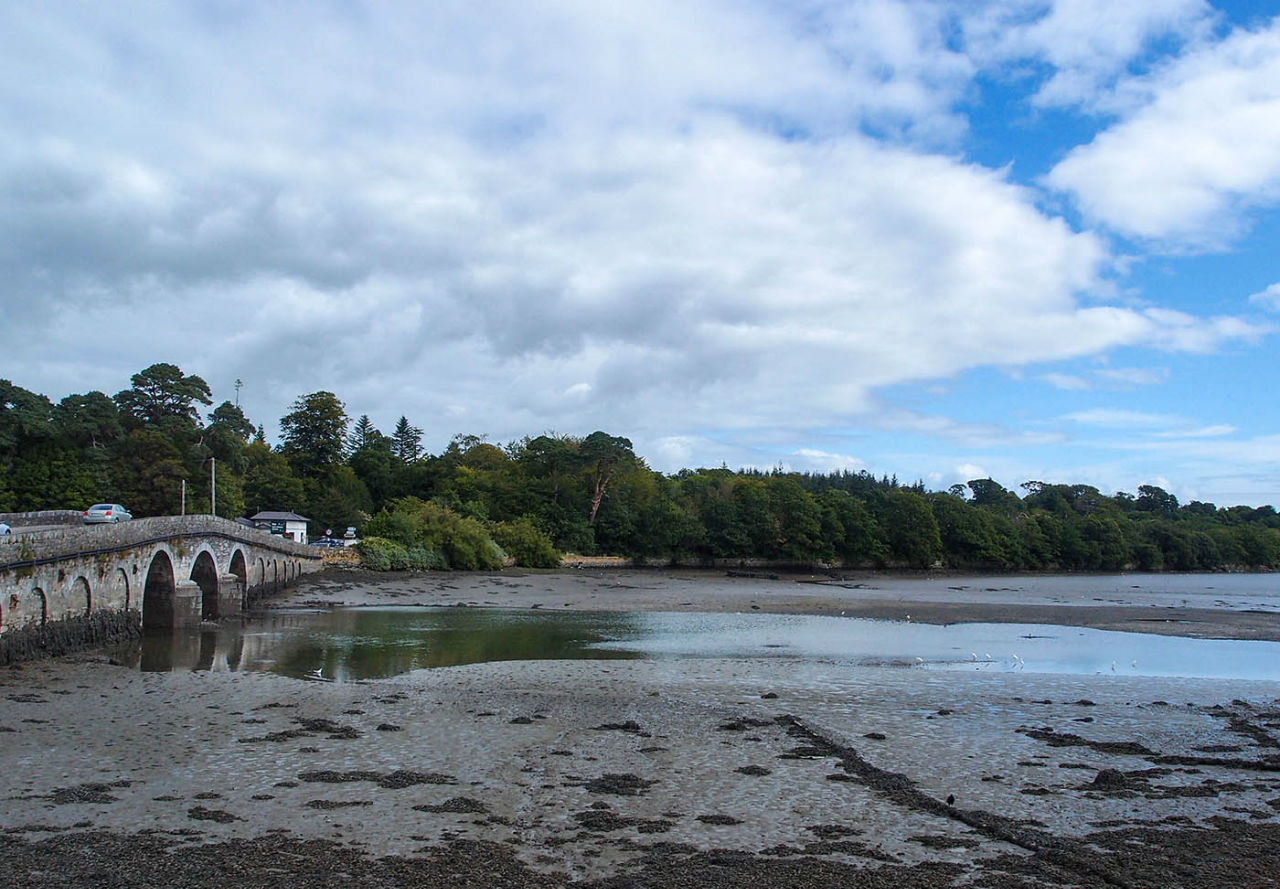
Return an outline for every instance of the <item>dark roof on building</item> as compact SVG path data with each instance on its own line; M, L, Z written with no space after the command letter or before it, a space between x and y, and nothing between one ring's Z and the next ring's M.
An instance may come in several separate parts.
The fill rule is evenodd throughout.
M251 517L251 521L293 521L308 522L311 520L292 512L270 511L262 511Z

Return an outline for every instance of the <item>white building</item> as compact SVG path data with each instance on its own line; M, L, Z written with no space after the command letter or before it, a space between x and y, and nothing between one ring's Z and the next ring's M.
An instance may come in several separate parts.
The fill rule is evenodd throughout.
M250 520L256 528L275 534L287 537L299 543L304 544L308 543L307 532L309 520L292 512L262 511L253 516Z

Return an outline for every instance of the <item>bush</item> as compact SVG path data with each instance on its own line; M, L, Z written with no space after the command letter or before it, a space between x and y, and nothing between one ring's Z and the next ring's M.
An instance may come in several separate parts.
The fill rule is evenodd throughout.
M439 550L418 546L412 546L407 549L407 557L411 570L445 570L449 567L444 556Z
M366 537L355 547L360 554L363 566L371 570L379 571L404 570L409 566L409 554L405 547L391 540L379 537Z
M403 546L408 547L414 544L417 529L412 516L406 512L401 511L391 512L384 508L368 522L363 530L365 537L373 537L382 538L399 543Z
M459 515L448 507L414 498L404 498L378 514L366 524L366 537L360 548L363 563L372 570L497 570L503 567L507 556L478 520Z
M493 536L496 541L514 560L516 565L523 567L538 568L554 568L560 566L562 555L555 547L550 537L536 527L528 517L522 517L512 521L499 523L493 529Z
M458 570L498 570L504 566L506 555L488 534L484 527L474 519L461 517L447 510L440 518L444 552L451 567Z

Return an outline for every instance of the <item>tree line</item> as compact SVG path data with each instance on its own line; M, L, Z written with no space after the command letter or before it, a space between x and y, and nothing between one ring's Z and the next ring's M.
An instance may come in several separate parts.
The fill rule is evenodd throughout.
M939 491L864 472L805 473L705 467L666 474L650 469L628 439L599 431L583 436L548 433L503 444L475 435L456 435L441 454L425 453L421 429L404 417L385 435L364 415L353 420L336 394L324 390L299 397L280 421L280 442L274 447L236 404L226 400L215 407L206 381L171 364L155 364L132 376L130 388L111 396L98 392L68 396L58 403L0 379L0 511L77 508L101 501L123 502L138 516L176 514L185 479L187 512L210 512L210 463L216 464L216 513L232 518L266 509L304 514L322 528L358 527L365 534L365 562L376 567L496 568L508 556L532 566L559 564L560 553L607 554L691 564L743 560L870 567L945 567L990 570L1176 570L1263 569L1280 567L1280 517L1274 508L1185 503L1156 485L1108 495L1091 486L1028 481L1013 491L987 477Z

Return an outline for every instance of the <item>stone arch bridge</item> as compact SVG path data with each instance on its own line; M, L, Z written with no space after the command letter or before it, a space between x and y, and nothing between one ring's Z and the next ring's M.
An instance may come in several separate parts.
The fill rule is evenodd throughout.
M115 525L69 527L0 538L0 663L58 653L84 646L106 644L119 636L137 633L138 629L182 629L239 614L247 605L322 567L322 558L315 549L211 515L140 519Z

